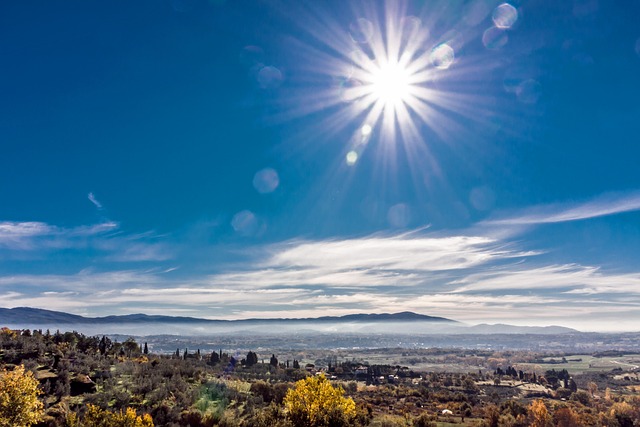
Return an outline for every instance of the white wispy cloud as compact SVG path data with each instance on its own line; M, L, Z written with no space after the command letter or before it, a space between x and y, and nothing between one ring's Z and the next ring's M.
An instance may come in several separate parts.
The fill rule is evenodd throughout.
M156 276L152 273L144 271L128 270L101 272L93 272L88 269L75 274L17 274L5 276L0 276L0 287L7 289L32 289L41 292L54 292L61 294L68 292L86 293L96 295L118 289L148 285L159 285L160 283Z
M404 234L399 236L375 236L353 239L318 241L293 241L267 248L268 255L264 261L257 263L257 269L214 275L209 278L213 284L264 287L280 286L315 285L338 287L363 287L393 285L417 285L440 272L468 269L494 261L522 257L530 254L510 249L492 238L476 236L424 237Z
M455 292L462 293L470 291L478 292L511 291L517 290L521 291L538 292L542 290L554 290L558 292L582 294L595 294L618 293L633 295L637 298L640 293L640 273L625 273L625 274L606 272L597 267L574 264L561 265L534 266L516 265L501 269L473 273L453 282L456 287Z
M89 192L87 198L88 196L89 201L95 205L97 209L101 210L103 209L103 205L98 201L93 193L94 192Z
M430 237L393 236L389 237L369 237L357 239L336 240L309 242L293 242L275 255L268 263L283 266L303 266L317 267L336 266L342 269L356 268L365 265L373 265L382 268L409 270L415 269L424 270L441 270L465 268L484 262L489 258L501 252L487 247L496 242L489 238L474 236Z
M104 261L127 262L164 261L172 258L174 254L170 245L153 233L143 233L132 235L121 233L119 223L112 221L105 221L97 224L68 227L60 227L40 222L0 222L0 250L4 249L9 256L14 256L18 253L30 253L37 257L43 257L52 251L62 249L69 249L81 252L88 250L96 250Z
M497 219L486 221L485 224L490 225L529 225L564 222L582 220L599 217L640 210L640 191L625 193L613 193L600 196L589 201L569 204L557 204L537 206L525 209Z
M39 248L57 247L72 247L81 238L103 235L118 228L118 224L114 222L105 222L88 226L81 226L70 228L59 227L40 222L6 222L0 222L0 248L4 248L12 250L35 250Z
M127 262L160 261L165 261L173 258L173 252L169 244L154 241L150 242L146 241L142 242L132 241L125 238L110 242L111 254L105 257L106 261ZM105 244L100 246L104 248Z
M0 236L4 237L27 236L36 236L53 233L57 229L41 222L0 222Z
M14 250L31 250L34 246L34 240L39 237L54 234L57 229L41 222L0 222L0 248L6 248Z
M104 305L104 301L100 302L93 302L78 295L72 297L62 294L47 294L43 293L35 294L31 294L15 292L9 292L5 293L0 293L0 306L4 308L23 307L35 307L58 311L63 311L81 315L86 315L90 313L92 308Z
M68 229L58 229L60 235L79 236L92 236L99 235L112 232L117 231L119 227L119 223L112 221L106 221L98 224L91 225L85 226L80 226Z

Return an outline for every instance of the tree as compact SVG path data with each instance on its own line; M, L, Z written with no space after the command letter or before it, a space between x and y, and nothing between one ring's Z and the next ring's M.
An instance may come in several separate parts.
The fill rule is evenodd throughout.
M552 420L551 416L548 412L543 400L539 399L534 401L533 401L529 407L529 413L530 421L529 426L534 427L550 427L552 424Z
M615 402L612 406L610 410L610 418L617 420L617 425L621 427L632 427L637 424L634 423L634 417L637 421L637 419L634 415L634 411L633 407L628 403L623 401L621 402Z
M136 355L140 353L140 348L139 346L133 337L128 337L122 345L128 358L129 357L133 356L131 355Z
M143 353L146 355L149 353L147 342L145 342L144 345Z
M471 392L478 392L479 388L473 379L469 377L465 378L462 384L463 387L466 391Z
M101 355L106 355L108 351L112 348L113 344L111 340L107 337L103 335L99 343L98 348Z
M436 423L431 417L428 413L425 412L413 419L412 423L413 427L434 427L437 425Z
M558 427L579 427L585 424L580 420L580 418L577 413L572 409L568 407L561 407L556 410L553 417L555 425Z
M273 403L268 406L258 410L254 413L252 417L247 420L247 424L242 425L248 425L252 427L278 427L282 426L286 427L290 426L286 420L284 412L281 407Z
M504 414L508 414L512 415L514 419L521 417L525 417L527 414L527 408L521 404L517 400L510 399L500 404L500 412Z
M284 400L287 416L295 427L338 427L351 425L357 416L355 402L350 398L345 398L343 388L334 388L324 375L319 375L305 378L295 383L294 387L287 392Z
M490 404L484 408L484 420L482 424L483 427L498 427L499 423L500 416L500 412L498 408L495 404Z
M245 361L245 365L248 367L250 367L258 363L258 358L256 353L251 351L249 351L246 357Z
M71 414L67 420L67 424L71 427L154 427L153 420L149 414L138 416L133 408L128 408L124 411L112 412L102 409L97 406L89 404L83 420L80 423L79 418L76 414Z
M4 337L11 340L15 339L18 335L17 332L6 327L2 327L0 330L0 337Z
M30 371L25 371L24 365L16 366L13 371L8 371L4 369L0 372L0 427L28 427L42 420L44 412L42 402L37 399L40 392L38 388L38 382Z
M263 402L267 403L271 403L274 399L274 388L268 383L264 381L257 381L252 383L250 387L250 391L253 395L258 396L262 398Z

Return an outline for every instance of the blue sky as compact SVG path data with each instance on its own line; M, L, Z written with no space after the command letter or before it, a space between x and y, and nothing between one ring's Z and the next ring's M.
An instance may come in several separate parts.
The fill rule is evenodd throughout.
M33 306L93 316L139 312L229 319L251 317L305 317L409 310L473 323L560 324L586 330L631 330L640 323L640 171L638 167L640 124L640 1L412 1L400 2L316 1L125 0L121 1L5 2L0 5L0 244L0 307Z

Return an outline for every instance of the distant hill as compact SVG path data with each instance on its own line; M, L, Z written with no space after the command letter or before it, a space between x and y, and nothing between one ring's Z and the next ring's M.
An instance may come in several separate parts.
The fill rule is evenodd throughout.
M47 323L62 324L81 323L87 320L85 317L77 315L61 312L35 308L25 307L19 307L10 309L0 308L0 324L32 324Z
M283 318L228 320L216 320L188 317L181 317L139 314L123 315L114 315L102 317L87 317L61 312L35 308L23 307L11 308L13 309L0 308L0 324L20 324L27 325L50 324L103 324L126 323L165 323L169 324L202 323L232 324L241 323L298 323L303 322L307 323L314 322L434 322L459 323L454 320L410 312L374 314L356 314L341 316L326 316L318 318Z
M283 321L310 322L379 322L383 321L386 322L390 321L403 322L436 322L459 323L459 322L447 318L424 315L411 312L400 312L398 313L366 314L355 314L340 316L325 316L317 318L302 318L280 319L266 319L268 321L274 321L278 322ZM255 321L264 322L264 319L249 319L245 321Z
M251 328L246 330L274 329L271 325L278 325L278 330L285 331L287 325L306 328L310 330L326 330L337 326L342 330L347 327L352 331L369 331L369 324L378 323L378 330L383 331L384 325L398 333L443 334L494 335L509 334L564 334L581 333L577 330L560 326L517 326L501 324L489 324L469 325L450 319L408 312L373 314L354 314L342 316L325 316L317 318L285 318L226 320L139 314L121 315L114 315L102 317L87 317L56 311L25 307L19 307L10 309L0 308L0 326L9 325L21 327L52 327L69 325L88 326L110 325L112 327L119 327L123 325L135 325L139 328L155 325L210 326Z
M544 334L548 334L552 335L561 334L579 333L579 331L571 328L553 325L549 326L518 326L503 324L481 324L467 327L464 333L475 334L538 334L536 335Z

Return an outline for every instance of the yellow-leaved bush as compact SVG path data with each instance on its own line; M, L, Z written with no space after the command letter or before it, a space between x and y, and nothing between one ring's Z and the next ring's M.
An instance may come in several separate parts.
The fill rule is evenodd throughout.
M530 417L529 426L532 427L552 427L552 418L547 409L543 400L539 399L532 402L528 408L528 412Z
M0 427L28 427L41 421L44 413L43 404L38 398L40 393L39 384L37 380L30 371L25 371L24 365L20 365L9 371L3 368L0 372Z
M78 416L73 413L67 417L67 427L154 427L153 420L149 414L138 416L133 408L128 408L124 411L113 412L101 409L97 406L89 404L81 422Z
M288 390L284 400L287 416L295 427L336 427L353 425L356 417L356 405L352 399L344 397L344 390L333 386L323 374L306 378L296 382L294 388Z

